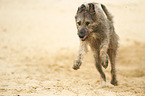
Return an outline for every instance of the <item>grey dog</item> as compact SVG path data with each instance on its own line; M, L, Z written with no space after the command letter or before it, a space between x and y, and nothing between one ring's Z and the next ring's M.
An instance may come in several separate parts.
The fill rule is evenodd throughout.
M118 36L115 32L113 24L113 17L110 13L105 6L106 5L95 3L89 3L85 4L82 4L78 9L75 18L77 28L78 32L78 35L80 39L80 46L78 55L76 59L73 64L73 69L77 70L78 69L79 69L82 63L82 60L84 56L88 50L87 48L88 46L89 45L94 54L95 62L96 67L100 74L102 79L106 82L106 77L102 69L102 65L105 69L108 67L108 60L110 60L111 66L111 78L112 76L111 84L116 85L118 84L116 78L115 61L117 53L118 43Z

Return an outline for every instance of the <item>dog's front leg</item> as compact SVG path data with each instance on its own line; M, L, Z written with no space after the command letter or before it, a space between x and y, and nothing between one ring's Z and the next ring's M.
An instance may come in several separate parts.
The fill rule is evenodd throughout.
M100 47L100 55L103 67L106 68L108 67L108 57L107 50L108 52L109 39L107 38L105 38L102 43Z
M73 64L73 69L75 70L79 69L82 63L83 58L84 56L87 52L88 51L86 42L80 41L80 46L78 55L76 59Z

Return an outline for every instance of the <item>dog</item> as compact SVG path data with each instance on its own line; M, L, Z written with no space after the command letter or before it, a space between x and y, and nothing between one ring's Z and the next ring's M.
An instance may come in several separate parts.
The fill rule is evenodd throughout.
M111 84L116 85L118 85L118 83L116 79L116 73L115 64L118 46L118 40L119 38L115 31L113 23L113 17L108 10L105 5L96 3L86 3L88 4L83 4L79 7L75 16L76 25L77 27L78 33L77 33L80 39L80 45L79 52L76 59L73 64L73 69L76 70L80 68L84 56L87 52L88 50L87 48L89 45L93 53L95 60L95 64L97 69L100 74L101 78L106 82L106 77L102 69L103 66L106 69L108 66L108 60L110 60L111 66Z

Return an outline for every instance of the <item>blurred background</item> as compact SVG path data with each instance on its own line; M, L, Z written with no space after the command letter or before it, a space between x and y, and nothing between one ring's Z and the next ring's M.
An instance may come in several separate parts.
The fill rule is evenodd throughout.
M121 94L128 95L143 95L145 91L145 33L144 29L145 23L145 1L143 0L87 0L0 0L0 83L0 95L17 94L24 95L28 94L37 95L44 95L48 94L53 95L65 95L70 94L73 96L82 94L83 95L90 95L94 95L99 94L105 96L109 96L106 94L111 94L114 96ZM109 85L104 89L97 89L98 83L100 80L99 75L94 66L93 58L91 52L85 57L84 64L79 71L74 71L72 68L72 64L77 54L79 46L79 39L77 35L77 29L76 29L74 17L78 7L83 3L87 3L88 2L97 2L105 4L114 17L114 22L116 33L120 36L119 44L119 48L117 60L117 69L120 86L115 89ZM109 82L110 78L110 73L109 68L105 71ZM79 85L76 88L74 85L74 83ZM82 88L82 90L78 89Z

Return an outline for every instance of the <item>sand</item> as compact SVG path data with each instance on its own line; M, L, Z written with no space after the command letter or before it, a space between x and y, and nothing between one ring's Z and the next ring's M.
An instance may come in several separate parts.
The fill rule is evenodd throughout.
M145 35L144 31L145 23L145 6L144 8L145 2L144 0L120 0L122 1L110 0L112 1L102 0L97 2L104 3L114 16L114 21L116 32L120 36L118 54L116 62L117 77L119 84L118 86L114 86L110 84L111 77L110 74L110 64L106 70L104 69L107 79L106 86L101 86L100 81L100 77L95 67L94 60L91 52L88 53L84 59L83 64L80 69L76 71L72 69L72 64L78 53L79 41L75 24L74 17L78 6L82 3L90 1L90 0L71 0L73 1L65 0L0 0L0 96L67 96L145 96ZM93 1L98 1L96 0L91 0Z

